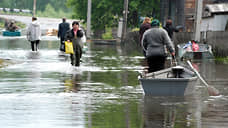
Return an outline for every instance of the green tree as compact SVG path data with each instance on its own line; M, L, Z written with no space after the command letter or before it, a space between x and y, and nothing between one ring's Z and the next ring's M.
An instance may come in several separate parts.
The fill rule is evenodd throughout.
M123 6L124 0L93 0L92 3L92 29L96 30L99 29L104 30L106 25L106 27L110 27L117 26L118 21L121 16L122 18ZM129 27L134 27L138 26L138 17L141 16L150 16L155 15L153 16L159 17L159 12L160 0L132 0L130 1L129 2L129 12L128 23ZM87 0L67 0L67 4L68 6L73 8L74 15L72 16L75 18L83 19L86 23L87 9Z
M56 14L56 13L55 9L50 5L52 4L47 4L45 10L43 12L45 13L39 12L38 11L38 16L41 15L43 15L45 17L54 16L55 18Z
M62 15L64 11L65 15L71 14L71 9L66 6L66 1L68 0L37 0L37 4L36 9L37 7L37 12L38 12L43 15L41 16L48 15L44 13L46 13L47 9L48 11L47 7L51 7L52 11L53 9L55 13L54 15L60 16L57 14L61 13ZM11 8L24 9L28 9L33 10L33 0L0 0L0 7L3 8ZM53 15L52 16L53 18Z
M71 17L71 13L67 13L61 9L60 9L57 11L51 4L47 4L44 11L37 11L37 16L40 17L51 17L60 18L65 17L70 18Z
M129 4L129 10L130 12L128 18L128 25L131 27L138 27L139 25L139 16L145 17L145 16L157 18L159 19L160 15L160 0L132 0Z
M105 29L105 25L106 26L108 27L113 26L114 21L117 21L117 17L114 17L121 14L122 6L119 6L121 2L123 5L123 2L118 0L93 0L92 3L92 19L91 17L92 24L92 28L95 29ZM74 15L72 16L75 18L83 19L86 23L87 17L87 0L68 0L67 3L68 6L73 8Z

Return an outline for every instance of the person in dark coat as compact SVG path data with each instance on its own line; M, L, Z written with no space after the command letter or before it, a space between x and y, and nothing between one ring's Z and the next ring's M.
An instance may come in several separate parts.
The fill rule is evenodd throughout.
M72 24L72 26L73 28L66 33L65 38L66 41L74 43L73 44L73 46L74 54L70 54L71 62L72 66L78 66L76 67L80 66L80 59L82 55L82 46L80 45L82 42L84 34L83 29L82 31L79 27L79 23L76 21L75 20Z
M151 21L149 17L145 17L144 22L143 20L143 24L141 24L139 32L140 36L140 42L141 42L143 35L145 31L151 28Z
M166 22L166 23L165 27L163 27L168 33L169 36L172 40L173 34L173 32L178 32L178 30L174 27L172 25L172 20L170 19L169 18Z
M167 32L163 28L159 28L160 24L159 20L156 20L156 19L152 21L151 25L152 27L144 33L142 40L143 48L146 53L146 57L148 64L149 68L148 73L153 72L164 69L165 68L166 52L165 47L167 47L167 48L172 55L173 56L175 56L175 53L174 46Z
M70 30L70 26L69 23L66 22L66 18L63 18L62 21L63 22L59 24L58 32L58 36L60 39L60 51L63 51L64 53L65 49L64 40L66 32Z
M143 35L145 31L151 28L151 21L149 17L145 17L145 18L142 25L141 24L139 32L140 36L140 46L142 46L141 42L142 40ZM143 51L144 57L146 55L145 51Z

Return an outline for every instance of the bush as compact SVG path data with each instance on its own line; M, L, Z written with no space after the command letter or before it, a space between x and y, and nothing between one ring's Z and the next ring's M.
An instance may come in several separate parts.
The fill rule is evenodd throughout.
M112 28L106 28L105 31L104 35L103 33L102 35L102 39L113 39L112 34Z
M138 31L139 31L139 28L133 28L131 31L133 32Z

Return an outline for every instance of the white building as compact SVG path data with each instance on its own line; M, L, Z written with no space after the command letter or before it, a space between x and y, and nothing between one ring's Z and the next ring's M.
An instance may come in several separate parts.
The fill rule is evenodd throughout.
M228 18L228 3L222 3L220 4L210 4L206 5L203 13L203 16L201 24L201 31L225 31L226 29Z

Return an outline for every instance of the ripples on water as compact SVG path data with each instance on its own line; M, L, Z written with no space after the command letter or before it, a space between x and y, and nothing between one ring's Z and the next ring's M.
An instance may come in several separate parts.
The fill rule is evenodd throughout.
M208 97L204 86L198 83L196 95L189 97L155 97L143 96L143 92L137 80L138 71L142 70L141 62L143 59L141 53L125 53L123 49L117 46L109 45L95 45L91 44L91 50L84 54L82 60L82 64L79 68L71 67L68 56L61 56L58 52L58 47L59 41L54 37L42 37L42 41L40 45L40 50L38 53L30 51L30 43L25 40L25 37L20 37L16 39L11 39L0 36L0 58L9 60L13 63L0 69L0 126L6 128L29 128L33 127L48 128L52 127L59 128L72 128L70 127L85 128L100 127L107 128L138 128L183 127L198 128L205 127L209 128L226 127L228 118L227 114L227 81L225 76L227 75L227 65L212 63L207 64L196 63L199 67L203 75L209 83L215 86L221 91L222 95L218 97ZM223 75L220 75L221 71Z

